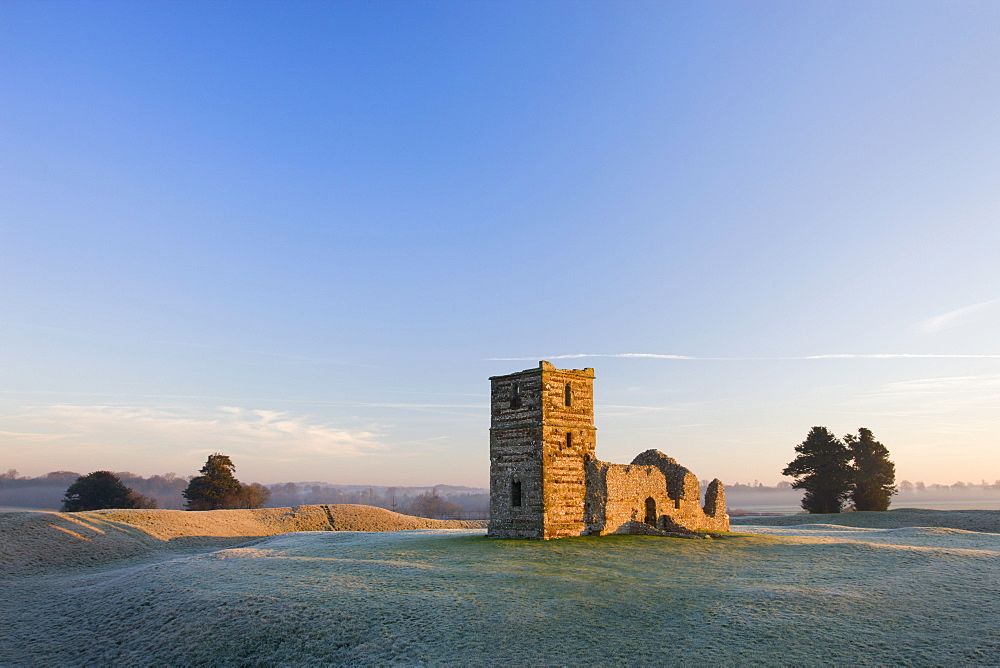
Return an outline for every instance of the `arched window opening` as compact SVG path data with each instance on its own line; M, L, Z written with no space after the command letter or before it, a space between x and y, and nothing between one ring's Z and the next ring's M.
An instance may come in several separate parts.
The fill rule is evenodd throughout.
M570 450L573 446L573 436L572 432L567 432L565 436L565 447Z
M521 398L518 383L512 383L512 392L510 404L510 409L521 408Z
M513 480L511 487L511 505L520 507L522 504L522 483L518 480Z
M645 500L645 517L644 522L653 526L656 526L657 518L656 505L655 501L651 496Z
M570 383L566 383L564 389L564 403L566 407L572 407L572 387Z

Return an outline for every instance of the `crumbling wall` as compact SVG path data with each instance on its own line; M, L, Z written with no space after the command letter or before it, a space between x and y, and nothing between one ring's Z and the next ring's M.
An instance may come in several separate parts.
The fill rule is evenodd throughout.
M729 531L729 521L725 511L724 493L721 482L713 480L710 514L699 503L700 491L697 477L687 469L677 464L675 460L656 450L649 450L636 457L631 465L614 464L593 460L587 465L588 483L586 511L588 534L632 533L631 522L644 522L666 531L674 529Z
M716 478L707 486L704 509L705 514L717 518L726 515L726 505L724 487L722 482Z
M662 472L666 481L667 492L671 499L683 501L698 501L700 497L700 486L697 478L690 470L678 464L674 459L655 449L650 449L636 456L632 461L633 465L655 466Z

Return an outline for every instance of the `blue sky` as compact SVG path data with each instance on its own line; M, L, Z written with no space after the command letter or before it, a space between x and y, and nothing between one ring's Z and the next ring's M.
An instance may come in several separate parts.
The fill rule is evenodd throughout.
M811 426L824 424L840 435L868 426L891 451L901 478L938 483L1000 478L1000 223L1000 4L985 2L261 2L10 2L0 6L0 465L33 476L53 469L194 473L212 451L229 453L244 481L326 480L339 483L484 485L488 479L488 376L533 367L539 359L597 370L598 456L616 462L657 446L704 478L774 483Z

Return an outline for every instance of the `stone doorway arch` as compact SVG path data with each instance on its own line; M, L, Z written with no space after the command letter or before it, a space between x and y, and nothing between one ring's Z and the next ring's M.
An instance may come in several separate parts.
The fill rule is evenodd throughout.
M657 522L656 502L652 497L648 497L645 501L645 517L644 522L655 527Z

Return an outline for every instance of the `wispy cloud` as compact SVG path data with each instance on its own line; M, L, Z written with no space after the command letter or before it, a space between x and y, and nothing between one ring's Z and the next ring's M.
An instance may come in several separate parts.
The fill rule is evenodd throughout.
M957 393L967 394L981 394L985 393L993 395L1000 394L1000 375L992 374L988 375L938 377L900 381L888 383L871 396L908 395L930 395L945 394L953 396Z
M987 428L993 429L996 421L994 408L1000 400L1000 375L994 374L969 376L953 376L912 379L887 383L861 395L859 403L851 408L851 412L861 415L858 409L862 407L873 415L889 416L933 423L936 430L955 431L954 425L946 424L942 416L966 416L965 425L960 431L964 433L980 432Z
M71 441L81 444L128 440L149 444L167 444L192 450L204 449L265 450L285 458L313 455L324 456L357 457L376 452L383 448L379 434L372 431L346 429L282 411L256 410L227 406L210 409L160 408L99 405L58 404L31 407L14 416L7 416L6 421L16 422L20 429L4 433L11 439L35 442L46 439L53 443Z
M713 359L711 358L698 358L687 356L666 354L646 353L628 353L606 354L581 354L571 354L544 356L512 357L503 357L487 358L487 361L523 361L585 358L642 358L690 360L691 359Z
M805 360L835 359L907 359L911 358L918 359L1000 359L1000 354L959 354L889 353L855 354L831 354L797 357L775 358L766 358L770 359Z
M1000 354L950 354L928 353L838 353L803 356L767 357L704 357L668 354L648 353L615 353L611 354L573 354L565 355L487 358L487 361L529 361L586 358L644 358L674 360L718 361L781 361L841 359L1000 359Z
M933 333L954 328L971 323L977 318L983 315L994 307L1000 306L1000 299L993 299L943 313L916 324L916 330L925 333Z
M67 434L37 433L0 430L0 436L5 438L12 442L16 440L24 442L33 442L37 444L50 442L57 439L66 438Z

